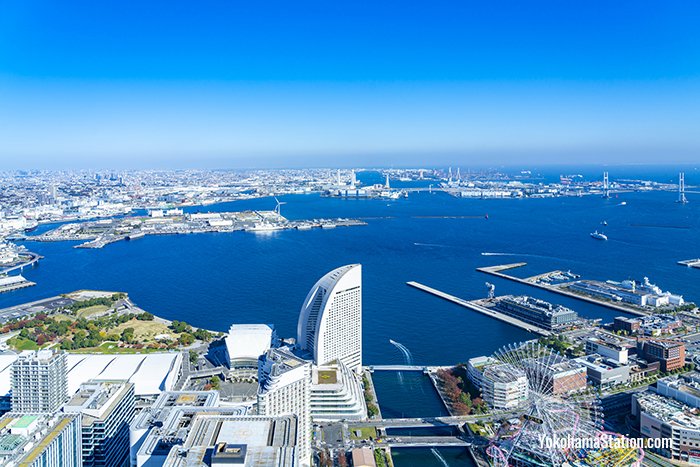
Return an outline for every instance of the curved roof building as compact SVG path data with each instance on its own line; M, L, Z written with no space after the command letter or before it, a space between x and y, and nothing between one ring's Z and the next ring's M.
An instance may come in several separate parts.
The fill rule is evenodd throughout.
M338 360L354 371L360 372L362 367L362 309L361 286L361 264L354 264L338 268L325 275L315 284L307 296L301 309L297 333L297 343L301 349L312 354L314 364L321 366Z

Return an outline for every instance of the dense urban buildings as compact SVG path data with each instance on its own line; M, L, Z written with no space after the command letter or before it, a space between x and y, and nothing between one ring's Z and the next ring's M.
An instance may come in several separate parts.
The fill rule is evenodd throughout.
M297 441L297 417L293 415L275 417L255 416L231 416L212 413L201 413L194 416L189 433L183 444L182 450L171 450L162 465L166 467L188 467L196 465L207 465L213 467L227 467L232 465L251 466L292 467L299 465L296 457Z
M82 465L80 415L70 414L41 414L34 415L9 413L0 418L0 464L6 467L81 467Z
M651 392L645 392L633 395L632 414L636 416L639 421L639 430L642 435L651 438L670 440L670 447L653 450L669 458L696 464L700 461L700 419L692 408L677 400Z
M630 381L630 366L622 363L614 359L595 354L584 356L574 360L585 367L588 380L592 385L599 388L625 384Z
M558 395L565 395L580 391L586 388L586 367L579 363L560 356L558 358L550 359L534 359L528 362L527 367L527 372L528 378L532 379L535 385L544 388L547 393Z

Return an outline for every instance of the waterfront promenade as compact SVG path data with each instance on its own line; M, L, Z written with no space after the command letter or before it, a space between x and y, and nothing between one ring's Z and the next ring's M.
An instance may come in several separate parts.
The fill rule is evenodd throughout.
M477 301L468 301L414 281L408 281L407 285L418 289L446 300L498 320L530 332L544 336L548 336L552 333L545 329L533 325L480 305Z

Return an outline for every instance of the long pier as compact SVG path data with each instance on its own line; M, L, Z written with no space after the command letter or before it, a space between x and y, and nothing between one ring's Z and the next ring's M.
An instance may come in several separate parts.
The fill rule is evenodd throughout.
M476 303L477 302L468 301L452 295L414 281L408 281L407 285L418 289L477 312L506 323L520 328L529 332L535 333L544 336L552 335L550 331L509 316L495 310L487 308Z
M544 284L535 280L549 274L545 273L523 279L503 273L502 271L522 267L528 263L521 262L501 265L475 268L477 271L488 274L508 280L535 287L551 292L612 309L618 311L641 316L645 316L650 314L638 309L589 296L572 292L560 286Z

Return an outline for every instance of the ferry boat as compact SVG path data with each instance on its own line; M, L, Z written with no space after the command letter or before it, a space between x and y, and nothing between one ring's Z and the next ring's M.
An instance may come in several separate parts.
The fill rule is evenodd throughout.
M608 237L604 234L596 230L590 234L592 238L599 240L608 240Z
M248 231L259 232L264 232L280 230L284 229L284 227L280 225L277 225L269 223L257 223L250 227L249 227L244 230Z

